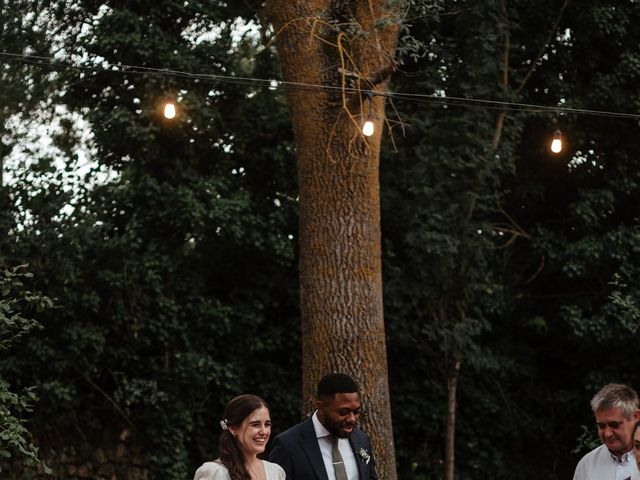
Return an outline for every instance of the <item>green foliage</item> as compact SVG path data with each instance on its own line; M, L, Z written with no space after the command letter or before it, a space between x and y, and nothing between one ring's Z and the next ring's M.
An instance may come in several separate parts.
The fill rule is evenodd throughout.
M32 274L24 271L26 265L8 270L4 268L0 273L0 292L1 296L0 313L0 351L7 349L15 343L18 339L32 330L40 326L36 320L24 316L29 309L39 312L52 307L51 299L24 289L24 279L32 278Z
M499 402L494 387L518 370L509 357L488 347L485 340L493 335L493 324L506 309L509 289L503 282L508 251L504 246L510 239L509 217L503 210L503 184L511 181L516 166L511 155L520 125L515 123L512 130L505 130L503 144L497 152L492 151L491 142L497 124L493 111L465 110L436 101L430 104L410 103L395 106L402 112L402 120L409 124L405 138L398 139L399 153L384 154L382 173L383 238L385 242L385 304L390 334L391 381L398 395L405 400L405 408L394 414L394 425L405 433L397 438L400 478L438 478L443 473L445 420L447 409L447 378L456 357L462 360L459 402L464 411L458 422L470 430L459 442L460 451L487 452L484 457L462 455L458 471L476 476L505 469L501 452L489 453L484 438L476 433L470 419L481 410L486 418ZM405 75L396 79L394 85L397 90L477 98L500 98L506 94L498 83L500 76L501 23L497 4L481 9L460 7L464 14L449 15L450 5L442 2L440 15L416 12L412 36L419 36L428 52L420 61L405 61ZM425 403L431 406L433 435L420 435L413 429ZM417 388L422 394L413 414L407 408L418 395L409 379L416 375L425 380ZM483 402L467 404L467 398L483 398ZM483 383L468 381L478 375L487 380ZM509 435L505 428L499 434Z
M4 459L10 458L16 456L25 461L38 461L37 449L31 442L31 438L30 433L24 425L24 420L20 418L23 414L31 412L31 404L37 400L33 390L27 389L18 394L11 391L10 386L3 378L0 378L0 410L1 430L0 437L0 456Z
M400 47L407 57L393 84L396 91L435 95L427 102L396 102L395 107L408 125L406 137L396 137L397 152L385 153L381 164L386 318L388 325L394 412L400 477L439 478L443 475L447 361L456 344L463 358L458 397L456 472L459 478L511 478L516 470L521 478L564 478L570 476L578 457L568 454L578 442L581 426L589 423L588 399L604 383L623 380L637 385L638 375L629 359L636 351L638 289L629 281L639 273L636 206L638 201L637 126L633 121L562 114L559 124L569 144L559 158L552 158L545 146L556 118L533 112L507 112L497 151L490 150L498 114L497 110L460 108L454 101L438 101L438 95L548 105L563 104L577 107L638 113L631 81L638 80L636 68L638 32L630 29L639 12L631 3L596 2L584 8L571 5L564 13L556 32L548 37L563 2L412 2L408 43ZM508 84L502 86L505 44L509 49ZM534 71L531 66L547 37L551 39ZM422 429L425 405L429 405L429 434ZM617 346L604 353L602 344Z
M592 428L587 427L583 425L582 427L582 433L576 441L576 447L571 453L577 453L586 454L586 453L600 445L600 440L597 435Z
M258 21L247 2L183 2L142 0L134 2L38 2L3 2L2 49L49 54L55 37L58 58L82 59L87 65L135 65L239 79L233 83L166 73L45 68L15 61L6 62L2 77L2 159L20 158L3 164L7 185L0 192L0 260L9 265L28 263L40 289L59 299L62 308L38 314L48 329L29 333L3 359L0 397L16 420L11 436L33 455L26 427L37 435L41 455L51 459L57 479L74 476L62 465L87 461L97 469L110 465L98 452L116 448L159 478L187 479L199 463L216 457L219 415L230 396L251 390L270 401L276 433L298 420L300 371L296 276L296 192L293 142L283 92L245 83L242 77L278 78L278 67L267 44L269 29L238 35L238 28ZM637 353L639 250L638 214L640 176L637 125L633 120L561 114L560 125L568 144L560 157L551 157L544 144L556 125L555 114L507 111L498 148L492 146L499 111L437 100L441 95L638 113L638 8L632 1L571 3L554 34L549 36L563 1L412 1L399 48L402 59L391 86L398 91L435 95L424 102L396 100L394 105L407 125L406 137L394 128L396 152L387 145L381 163L385 298L394 425L400 478L442 478L448 371L456 355L463 360L458 389L457 474L459 479L566 478L591 442L589 398L604 382L622 381L637 385L640 379L630 359ZM172 124L158 117L158 104L170 91L178 98L179 116ZM51 147L41 151L22 138L44 129L51 133ZM44 402L35 405L30 424L23 424L33 385ZM503 86L505 35L509 41L508 82ZM532 70L532 64L547 38L552 38ZM6 339L22 332L15 320ZM63 103L63 111L38 106Z
M9 269L0 269L0 354L6 355L8 350L16 345L22 337L41 326L31 315L42 312L53 307L52 300L38 292L32 292L26 288L25 281L30 281L33 275L26 271L26 265ZM0 458L4 463L9 459L14 462L39 463L38 448L33 444L31 435L25 424L24 416L32 412L32 407L37 398L33 387L28 387L16 392L11 387L3 372L2 363L0 363ZM44 466L45 471L49 471L48 467Z
M620 274L615 273L613 281L609 283L615 288L609 295L610 306L615 309L615 315L620 317L620 321L624 328L631 333L636 333L640 325L640 307L633 291L626 292L630 290L628 285L622 282Z
M58 479L71 475L63 466L86 457L98 470L101 460L93 458L99 448L106 451L123 442L127 457L165 479L186 479L201 461L215 459L219 417L226 402L237 393L254 392L274 402L273 420L290 418L295 410L296 389L281 390L271 379L300 383L295 372L298 330L295 290L295 201L291 138L283 97L262 88L177 77L68 70L58 74L64 101L71 114L81 117L92 133L86 150L79 149L75 119L55 137L56 153L31 163L34 168L15 167L10 188L13 216L21 227L14 230L7 249L12 258L31 260L41 286L59 298L63 308L46 316L47 332L27 340L22 351L8 361L7 370L14 378L33 381L47 402L39 405L32 420ZM148 2L119 6L83 2L83 14L90 24L69 48L93 61L147 65L187 72L271 76L275 67L268 52L254 59L260 43L258 38L231 39L232 24L221 10L211 11L206 2ZM180 116L171 124L158 117L158 104L170 87L179 98ZM77 152L90 156L92 165L77 172L76 183L58 173L78 169ZM219 36L196 42L196 36L219 28ZM73 443L79 433L84 444Z

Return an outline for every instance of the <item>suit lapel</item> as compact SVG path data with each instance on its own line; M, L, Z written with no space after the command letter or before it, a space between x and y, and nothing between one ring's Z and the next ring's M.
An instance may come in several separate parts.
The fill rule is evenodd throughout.
M329 480L328 477L316 435L311 418L310 418L304 423L304 427L301 433L301 445L303 450L307 456L312 467L316 475L319 480Z
M354 453L356 465L357 465L359 475L359 479L366 479L366 465L362 460L358 452L361 446L356 437L357 431L354 431L349 438L349 442L352 449Z

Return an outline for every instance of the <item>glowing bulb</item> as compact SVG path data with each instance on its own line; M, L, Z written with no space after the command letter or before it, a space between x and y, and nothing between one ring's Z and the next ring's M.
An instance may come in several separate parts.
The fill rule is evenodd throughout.
M374 132L374 125L372 121L371 120L367 120L364 124L362 129L362 133L366 136L372 136Z
M164 109L163 113L166 119L171 119L175 118L176 114L176 107L172 100L168 100L164 107Z
M561 134L560 130L556 130L555 134L554 132L554 137L551 144L551 150L553 153L557 153L561 152L562 148L562 143Z

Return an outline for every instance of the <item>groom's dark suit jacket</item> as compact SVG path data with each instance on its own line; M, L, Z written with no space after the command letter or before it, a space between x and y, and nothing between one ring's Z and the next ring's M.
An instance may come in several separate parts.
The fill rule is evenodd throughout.
M310 418L294 426L278 435L274 438L269 457L270 461L278 464L286 471L286 480L329 480L324 464L312 420ZM359 480L378 480L370 441L367 435L356 427L348 438L354 452L359 474ZM361 448L370 457L368 463L364 455L360 454Z

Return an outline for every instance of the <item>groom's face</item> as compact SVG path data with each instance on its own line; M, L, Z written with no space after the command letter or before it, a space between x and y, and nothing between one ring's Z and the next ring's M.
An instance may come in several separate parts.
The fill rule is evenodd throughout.
M317 401L318 419L331 434L341 438L345 438L349 437L359 418L361 407L360 397L358 393L338 393L331 397L326 397Z

